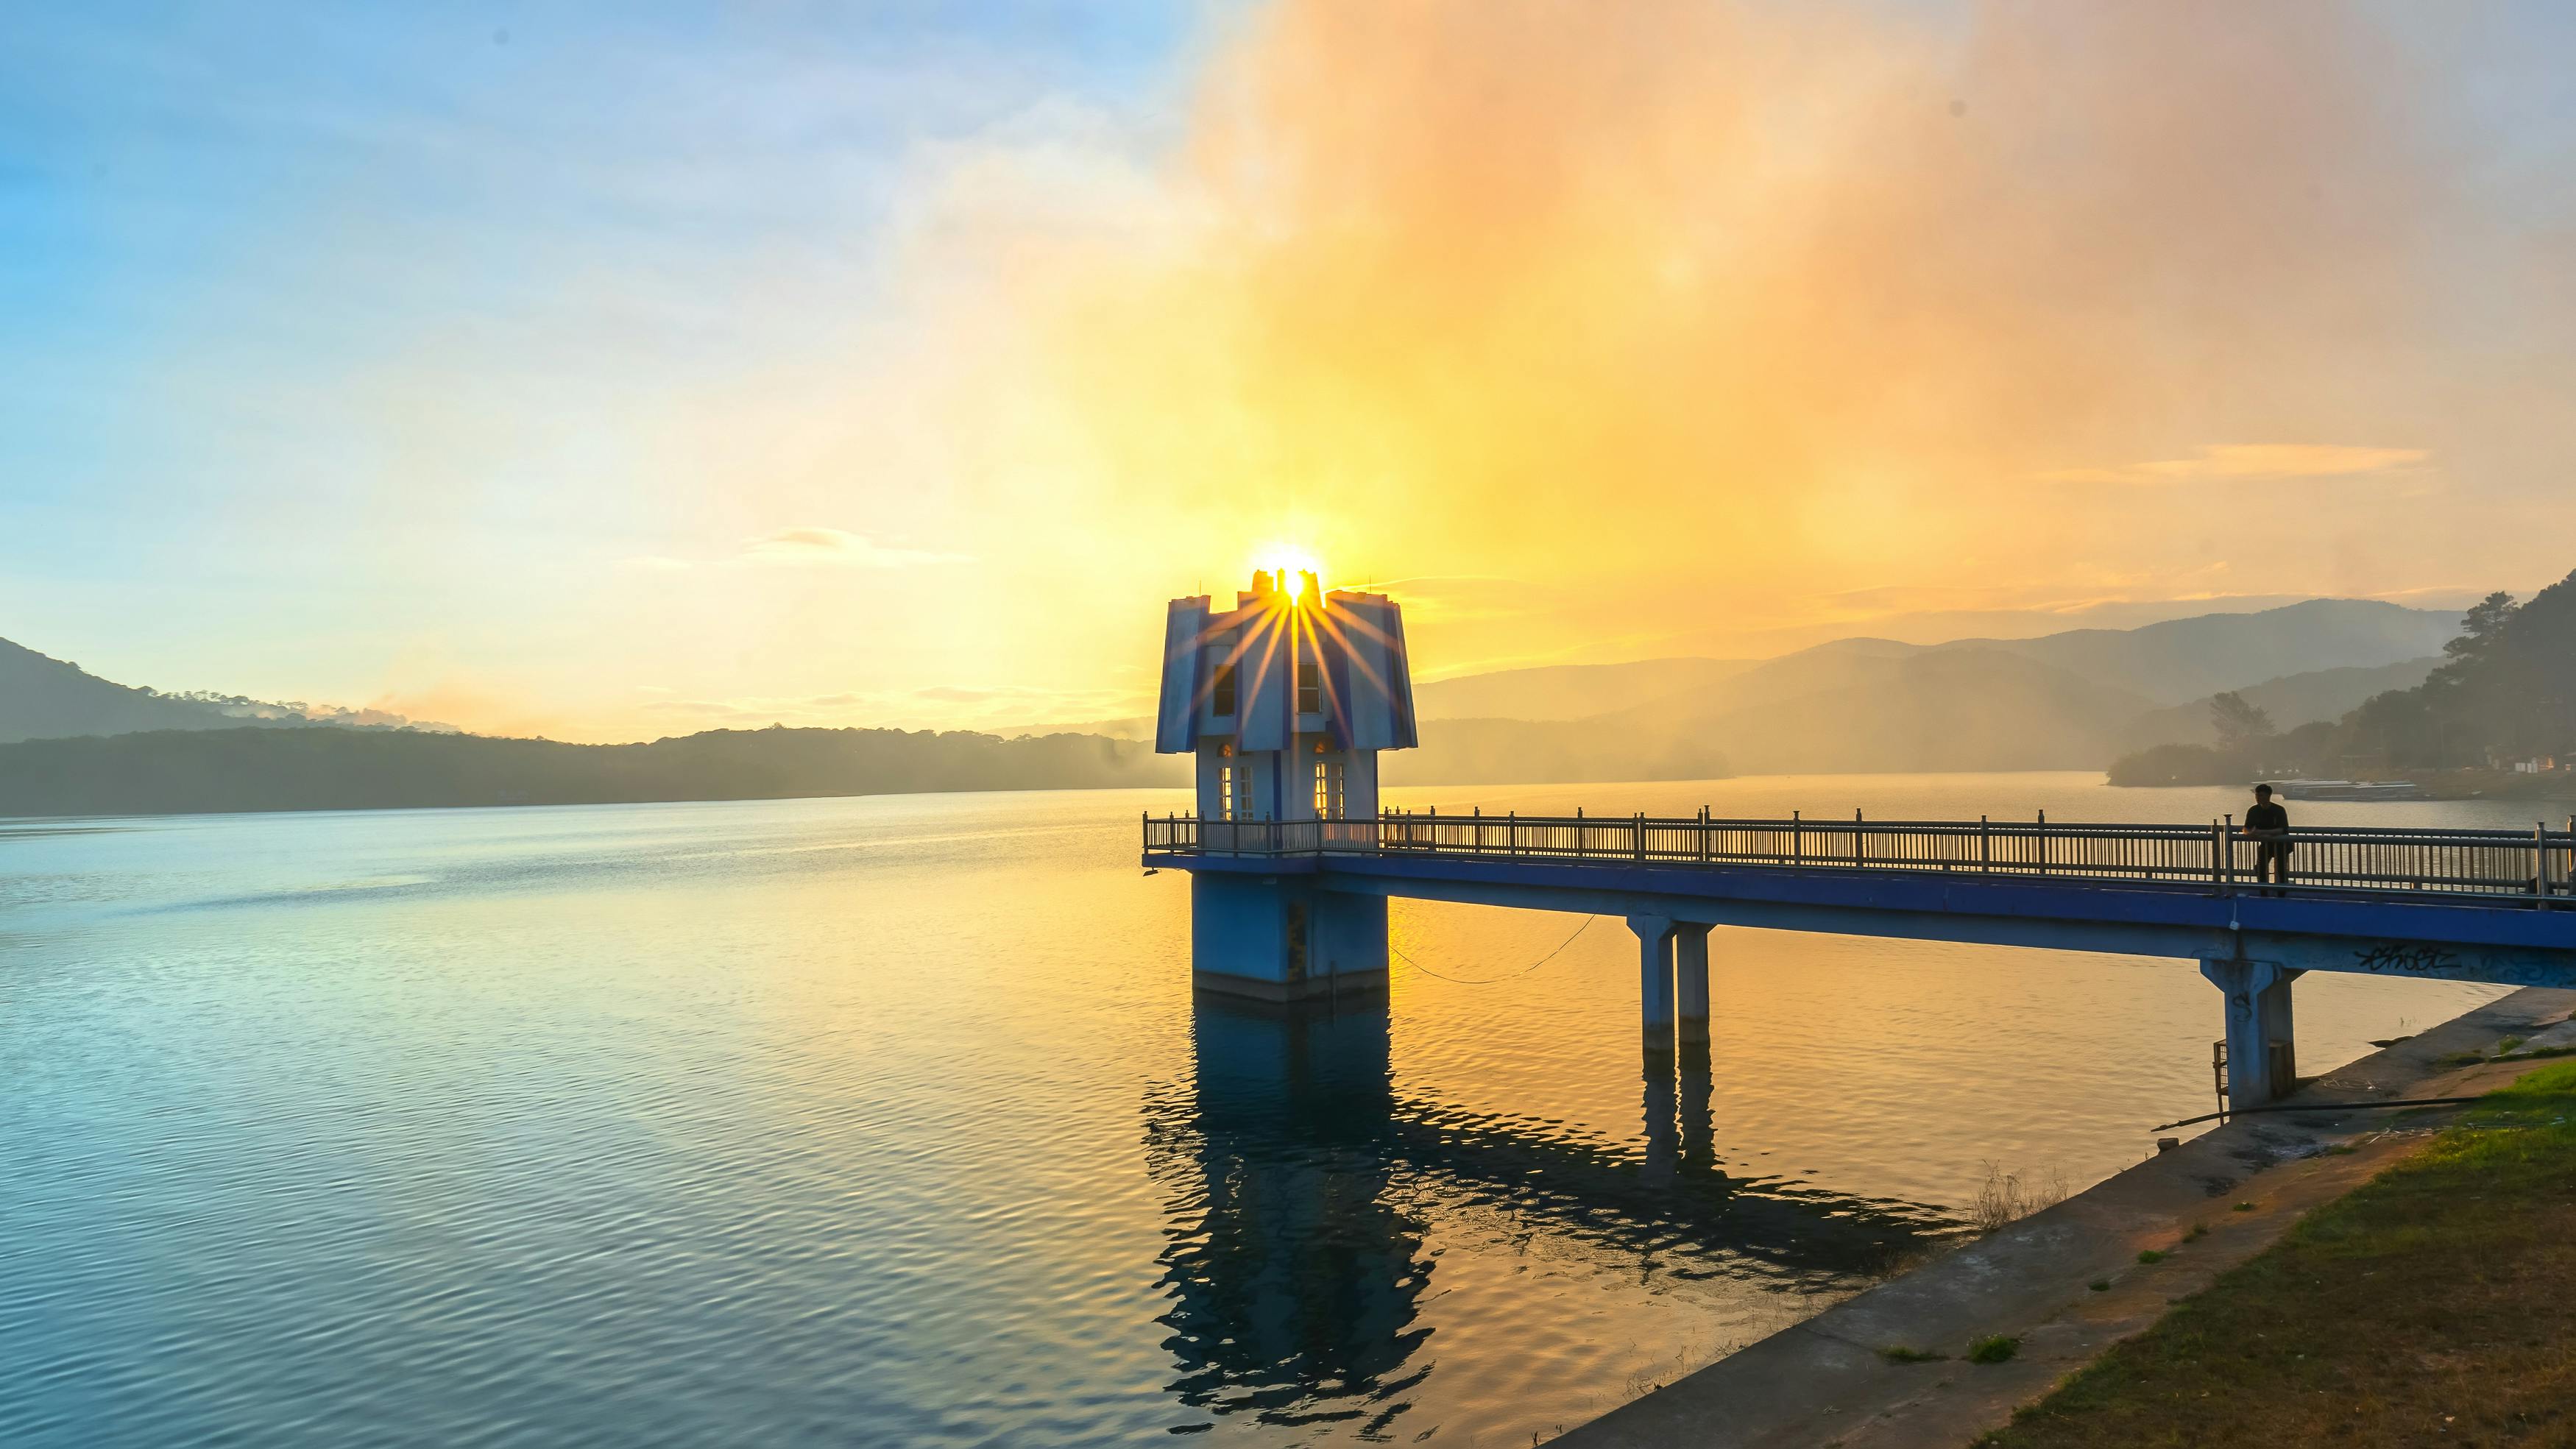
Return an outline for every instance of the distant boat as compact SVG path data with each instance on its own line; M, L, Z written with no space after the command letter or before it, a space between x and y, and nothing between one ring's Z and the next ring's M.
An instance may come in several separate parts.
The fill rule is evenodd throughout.
M2359 781L2339 779L2296 779L2274 783L2274 790L2285 799L2298 800L2355 801L2366 800L2411 800L2428 798L2423 788L2411 781Z

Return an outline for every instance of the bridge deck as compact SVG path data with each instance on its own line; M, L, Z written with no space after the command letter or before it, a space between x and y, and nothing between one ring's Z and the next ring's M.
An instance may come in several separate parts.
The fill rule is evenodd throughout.
M1365 820L1221 821L1175 816L1143 818L1147 854L1208 856L1441 855L1477 858L1675 863L2017 876L2100 884L2176 882L2228 892L2254 885L2260 842L2213 820L2210 824L1957 821L1773 820L1710 817L1453 815L1392 813ZM2535 906L2576 896L2576 817L2562 830L2340 828L2299 829L2289 861L2289 885L2301 891L2331 890L2420 900L2429 895L2474 897L2487 904Z
M2257 884L2254 842L2216 828L2154 824L1732 820L1704 818L1390 815L1362 821L1223 822L1171 817L1145 819L1145 863L1213 873L1312 876L1315 886L1338 891L1859 935L1899 936L2175 957L2271 960L2298 967L2530 985L2576 985L2576 833L2561 831L2306 829L2296 833L2288 886Z

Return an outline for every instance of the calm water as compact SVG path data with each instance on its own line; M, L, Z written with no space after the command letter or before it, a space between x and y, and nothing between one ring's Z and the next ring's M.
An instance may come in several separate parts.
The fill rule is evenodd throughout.
M2216 993L2178 963L1722 930L1713 938L1714 1070L1653 1084L1639 1073L1633 945L1621 924L1580 918L1397 902L1391 1002L1317 1021L1194 1006L1187 988L1185 877L1137 869L1133 819L1173 796L1095 793L0 824L0 1443L1059 1445L1151 1441L1525 1443L1848 1294L1950 1221L1993 1164L2088 1183L2144 1155L2153 1123L2207 1109ZM1492 808L1967 815L2200 820L2241 806L2233 791L2112 792L2079 775L1775 778L1683 786L1407 790L1399 803ZM2301 1064L2316 1071L2500 992L2313 974L2300 984ZM2302 821L2523 823L2512 806L2304 804Z

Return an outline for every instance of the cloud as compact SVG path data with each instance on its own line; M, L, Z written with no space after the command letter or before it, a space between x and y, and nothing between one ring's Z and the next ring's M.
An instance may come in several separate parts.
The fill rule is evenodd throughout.
M2221 479L2272 479L2348 477L2412 467L2430 460L2430 450L2327 444L2240 444L2202 446L2197 457L2151 461L2119 467L2058 470L2034 475L2039 482L2148 485Z
M812 525L792 527L746 542L738 558L752 564L814 565L878 569L895 569L969 561L965 555L884 545L840 529Z
M745 541L732 557L699 562L665 555L638 555L618 560L619 568L651 572L683 571L701 567L801 567L808 566L887 570L970 562L969 555L886 545L857 534L826 526L798 525Z

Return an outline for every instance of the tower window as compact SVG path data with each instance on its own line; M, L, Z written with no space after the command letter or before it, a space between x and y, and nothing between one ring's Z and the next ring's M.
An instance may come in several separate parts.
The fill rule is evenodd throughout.
M1237 711L1237 691L1235 667L1232 662L1219 664L1214 675L1210 696L1210 707L1212 714L1218 717L1231 717Z
M1301 713L1317 713L1321 711L1321 687L1319 662L1311 655L1301 651L1298 658L1296 690L1296 710Z
M1251 791L1250 768L1248 764L1237 763L1220 766L1218 785L1218 813L1220 819L1234 821L1249 819L1251 815Z
M1344 805L1344 766L1340 760L1315 759L1313 763L1313 805L1315 818L1323 820L1343 819Z

